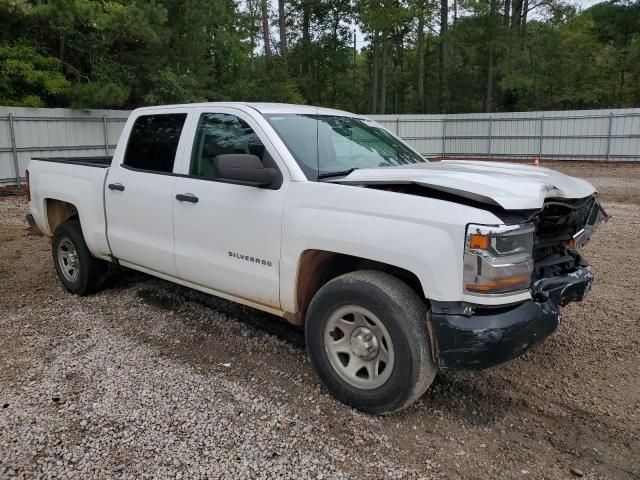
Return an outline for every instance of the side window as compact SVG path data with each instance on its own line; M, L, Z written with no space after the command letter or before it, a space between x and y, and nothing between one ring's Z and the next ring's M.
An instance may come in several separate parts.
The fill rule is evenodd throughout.
M132 128L126 150L123 165L134 168L165 173L172 173L176 154L180 137L187 114L181 113L179 114L169 114L147 115L137 118Z
M217 178L213 160L216 156L226 154L252 154L261 159L266 167L272 161L259 138L247 123L234 115L226 114L205 113L201 115L198 124L193 147L190 169L190 175L213 179Z

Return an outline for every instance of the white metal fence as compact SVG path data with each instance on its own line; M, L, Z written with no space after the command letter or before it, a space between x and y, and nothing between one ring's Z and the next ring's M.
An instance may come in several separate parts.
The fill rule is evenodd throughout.
M640 109L619 109L615 110L602 110L444 115L371 115L371 117L404 139L420 152L429 157L468 158L526 158L616 161L640 161ZM0 107L0 183L19 183L31 156L69 156L110 155L113 150L129 112L114 110L37 109Z
M431 157L470 158L533 158L567 160L640 161L640 109L617 109L612 110L555 111L483 114L439 115L375 115L371 117L404 139L420 152Z
M24 176L29 159L34 156L77 156L108 155L112 153L129 112L114 110L35 109L29 108L0 107L0 184L6 183L19 184Z

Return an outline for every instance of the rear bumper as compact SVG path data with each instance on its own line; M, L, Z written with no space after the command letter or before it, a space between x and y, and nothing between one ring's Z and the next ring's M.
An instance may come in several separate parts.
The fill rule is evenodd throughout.
M430 324L436 357L441 371L468 369L477 370L487 368L517 358L538 344L555 331L560 321L559 307L573 301L581 301L590 289L593 279L590 269L585 266L568 275L540 280L534 284L532 295L534 299L521 304L495 309L476 309L470 315L463 313L461 309L452 314L451 306L433 302Z

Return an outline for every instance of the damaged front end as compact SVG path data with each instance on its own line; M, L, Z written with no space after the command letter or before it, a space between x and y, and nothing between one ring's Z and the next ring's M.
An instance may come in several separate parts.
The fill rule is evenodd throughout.
M591 197L577 200L548 200L540 211L527 216L517 229L507 228L489 233L475 226L467 238L467 253L470 259L465 260L465 284L468 292L481 288L500 287L500 283L490 269L496 270L504 264L508 267L508 275L501 280L504 285L515 285L517 281L522 282L523 272L528 271L527 287L531 294L531 300L518 304L499 307L482 307L468 303L432 302L429 324L434 341L433 350L441 371L464 369L484 369L520 356L555 331L560 321L559 308L571 302L582 300L590 290L593 280L592 270L576 249L584 245L600 222L609 218L595 198ZM528 244L524 235L532 230L533 243L529 256L514 247ZM504 251L511 249L501 263L498 245ZM490 253L483 254L485 247Z
M582 301L590 290L594 278L590 267L584 261L580 255L576 254L579 263L576 269L564 275L538 279L532 284L532 298L539 302L549 302L557 306L564 306L571 302Z
M576 251L589 241L593 232L602 221L608 220L609 216L594 197L570 201L550 200L534 218L536 225L536 240L533 251L534 267L532 276L531 293L533 300L540 302L548 301L557 306L563 306L574 301L581 301L590 290L594 278L587 261Z

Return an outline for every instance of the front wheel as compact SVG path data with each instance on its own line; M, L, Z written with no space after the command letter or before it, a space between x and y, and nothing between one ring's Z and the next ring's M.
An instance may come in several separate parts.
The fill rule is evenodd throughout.
M84 295L95 292L103 283L107 268L105 262L92 256L85 242L80 224L77 219L73 219L59 225L55 231L52 243L52 255L56 271L61 282L69 292L79 295Z
M426 322L427 308L423 300L409 286L387 273L375 271L359 271L346 274L331 280L320 289L312 301L307 314L305 333L307 348L312 363L324 384L340 401L364 411L380 414L391 413L405 408L425 392L434 379L437 369L432 359Z

